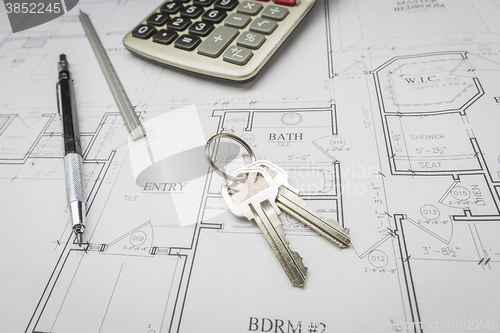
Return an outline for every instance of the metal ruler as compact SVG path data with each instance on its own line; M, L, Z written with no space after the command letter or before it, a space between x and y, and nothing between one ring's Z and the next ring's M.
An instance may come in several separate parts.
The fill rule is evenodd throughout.
M91 45L95 55L100 65L102 71L123 119L126 127L132 139L135 140L146 135L144 130L126 93L111 63L91 21L88 15L80 11L79 17L88 39Z

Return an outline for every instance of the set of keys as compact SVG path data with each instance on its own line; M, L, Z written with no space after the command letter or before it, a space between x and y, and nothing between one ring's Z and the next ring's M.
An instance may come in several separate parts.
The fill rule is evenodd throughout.
M302 257L296 252L291 250L285 234L279 216L283 210L300 221L332 243L341 248L349 247L350 243L349 229L342 227L338 222L331 219L326 219L320 216L299 197L299 191L293 188L288 182L288 176L284 170L268 161L255 161L255 157L250 147L243 141L234 135L222 133L209 139L205 153L212 169L230 181L222 189L221 193L232 213L239 217L245 217L249 220L254 220L264 235L292 284L297 287L302 287L305 282L307 270L302 261ZM253 161L250 165L237 170L230 175L225 174L213 164L209 157L208 152L210 144L213 140L221 137L226 137L237 141L245 147Z

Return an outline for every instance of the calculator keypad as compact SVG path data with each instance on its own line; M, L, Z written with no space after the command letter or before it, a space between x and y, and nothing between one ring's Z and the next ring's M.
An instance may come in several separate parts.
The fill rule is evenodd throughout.
M214 28L214 24L209 22L195 22L194 24L190 26L189 31L190 34L197 36L204 37L208 35Z
M163 44L168 45L172 43L178 36L178 33L174 31L170 30L163 29L154 34L153 36L153 40L154 42Z
M214 8L229 11L233 10L238 4L239 2L236 0L217 0L214 5Z
M175 43L175 47L188 51L192 51L200 45L197 52L202 55L214 58L218 57L227 49L229 45L240 33L238 29L243 29L252 21L249 28L250 32L246 32L239 38L236 46L226 52L223 58L224 60L237 65L244 65L253 54L250 49L257 50L266 40L263 35L269 35L278 27L278 21L282 21L288 13L288 9L280 6L269 6L264 9L261 3L253 1L244 1L240 3L236 0L194 0L192 4L184 4L179 1L168 1L161 6L159 13L154 13L147 18L147 25L142 25L135 30L135 37L145 39L153 37L153 42L167 45L172 43L178 36L177 31L184 31L190 26L187 35L182 35ZM205 37L213 30L215 23L220 23L225 19L224 26L218 26L202 43L200 37ZM155 26L162 26L166 24L167 28L156 32ZM227 12L236 8L236 12L228 17ZM167 14L175 14L179 12L179 16L171 17ZM253 18L262 10L261 17ZM201 21L191 22L201 16ZM214 2L214 8L208 8Z
M257 18L251 23L250 27L250 31L261 33L267 35L269 35L277 28L278 24L276 21L269 19L261 18Z
M148 25L141 25L132 31L132 35L137 38L146 39L150 38L157 30L153 27Z
M217 9L210 9L204 13L202 17L202 21L215 23L219 23L227 16L226 11Z
M238 37L237 41L237 45L245 47L256 50L257 49L263 44L266 39L265 36L258 33L256 33L248 31L249 32L245 32Z
M201 5L207 7L205 6L209 6L216 0L195 0L192 2L196 5Z
M187 35L185 34L175 41L175 47L188 51L192 51L193 50L201 43L201 39L199 37Z
M169 20L168 20L166 24L168 29L170 29L178 31L184 31L190 24L191 26L191 20L187 18L183 17L174 17Z
M224 53L223 58L224 60L238 65L242 65L246 64L253 55L252 51L248 49L241 47L236 46L232 46Z
M207 56L215 58L219 56L229 45L239 33L237 29L225 26L219 26L211 33L209 37L205 39L198 49L198 53Z
M177 1L168 1L160 7L160 11L169 14L175 14L183 7L181 2Z
M269 6L264 9L262 13L262 17L272 19L279 21L281 21L287 16L289 11L286 8L278 6Z
M251 17L247 15L243 14L239 14L235 13L237 14L232 14L226 19L225 24L225 25L237 28L238 29L242 29L246 27L251 20Z
M262 4L256 2L244 1L238 7L236 12L249 15L253 15L252 16L257 14L262 10L263 6Z
M291 31L309 10L316 0L301 0L300 4L295 0L239 0L168 0L162 4L151 14L124 39L125 46L133 51L162 62L185 68L195 71L197 67L204 67L200 72L211 66L207 59L217 59L221 63L226 63L227 73L231 71L231 66L244 67L253 57L259 59L251 61L253 68L258 67L257 71L263 65L255 65L256 61L265 63L271 54L277 49L276 44L280 45ZM129 38L143 41L135 42ZM266 52L262 55L256 56L260 52ZM172 53L174 49L178 50L176 54ZM285 28L278 29L283 24ZM218 76L212 73L209 75ZM190 65L180 65L186 63Z
M191 5L181 8L180 12L180 16L189 18L194 19L198 18L204 11L204 7L202 6L194 5Z
M149 25L160 26L164 25L169 18L170 18L168 14L162 13L153 13L147 20L147 22Z

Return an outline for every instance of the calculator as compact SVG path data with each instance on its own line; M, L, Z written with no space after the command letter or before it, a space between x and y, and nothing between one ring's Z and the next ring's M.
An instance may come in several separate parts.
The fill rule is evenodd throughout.
M139 55L158 62L185 70L223 79L243 82L251 80L261 69L311 9L316 0L263 0L259 1L247 0L176 0L164 2L159 6L138 25L124 37L123 43L127 49Z

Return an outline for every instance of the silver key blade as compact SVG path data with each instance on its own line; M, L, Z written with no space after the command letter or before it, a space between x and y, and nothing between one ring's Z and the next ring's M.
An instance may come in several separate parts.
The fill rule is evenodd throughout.
M232 182L228 183L221 191L222 194L230 210L237 216L244 216L248 219L256 222L279 261L285 272L294 286L301 287L305 281L307 269L302 263L302 259L298 253L291 250L283 232L282 225L278 217L279 211L275 200L278 193L278 188L268 173L263 169L254 169L250 168L238 171L235 175L243 174L247 175L245 181L236 183Z
M297 287L302 287L306 281L307 270L302 261L302 257L296 252L291 250L288 241L286 241L285 234L282 228L282 225L275 210L267 199L260 204L260 209L251 204L249 206L253 213L254 219L264 235L292 284Z
M318 215L312 208L308 206L304 200L300 198L297 194L283 186L279 186L278 196L276 200L278 207L290 214L319 234L334 244L341 248L349 247L350 243L349 229L341 227L337 221L330 219L325 219Z

